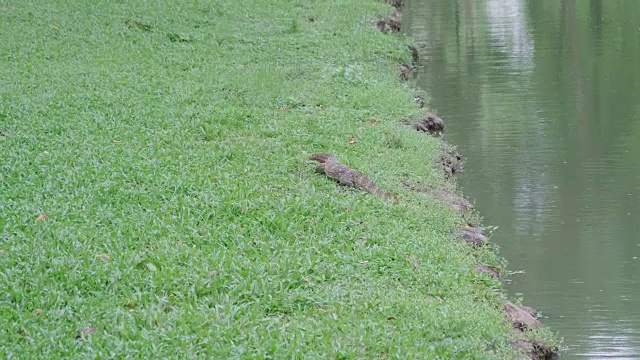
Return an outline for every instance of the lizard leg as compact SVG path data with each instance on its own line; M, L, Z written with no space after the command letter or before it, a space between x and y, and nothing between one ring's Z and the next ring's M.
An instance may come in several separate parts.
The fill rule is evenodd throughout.
M341 185L349 187L354 187L354 185L350 177L346 176L340 176L338 180Z
M318 164L315 170L316 173L325 173L325 168L323 164L319 164L319 166Z

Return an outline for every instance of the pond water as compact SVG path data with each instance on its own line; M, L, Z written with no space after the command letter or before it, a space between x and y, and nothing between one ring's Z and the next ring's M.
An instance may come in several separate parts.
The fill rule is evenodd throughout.
M421 59L417 82L430 96L429 106L445 120L447 141L458 146L466 162L465 171L459 178L460 185L484 217L486 225L500 226L492 238L510 264L508 270L523 272L510 276L509 291L543 313L543 322L562 337L569 348L562 359L640 358L640 9L637 0L412 0L404 10L405 31L416 39Z

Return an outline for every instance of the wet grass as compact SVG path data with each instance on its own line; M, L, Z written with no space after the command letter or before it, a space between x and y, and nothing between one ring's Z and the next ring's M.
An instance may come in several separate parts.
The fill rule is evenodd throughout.
M447 235L463 219L424 194L412 193L400 183L439 185L444 177L431 168L440 143L394 121L419 114L410 92L397 78L396 63L411 61L405 39L379 33L369 22L390 9L385 4L359 0L310 2L265 0L145 2L146 1L7 1L0 5L0 155L0 358L20 357L259 358L504 358L513 355L507 344L510 331L500 311L501 285L472 271L478 259L491 263L499 261L491 251L476 253ZM382 188L397 193L401 204L395 205L362 192L344 189L313 171L315 165L305 159L313 151L327 151L373 178Z

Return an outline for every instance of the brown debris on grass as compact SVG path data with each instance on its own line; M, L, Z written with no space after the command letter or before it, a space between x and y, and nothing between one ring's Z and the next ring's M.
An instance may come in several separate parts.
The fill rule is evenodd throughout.
M386 33L396 33L401 31L402 27L402 17L399 12L394 10L388 19L381 19L376 22L376 26L381 32Z

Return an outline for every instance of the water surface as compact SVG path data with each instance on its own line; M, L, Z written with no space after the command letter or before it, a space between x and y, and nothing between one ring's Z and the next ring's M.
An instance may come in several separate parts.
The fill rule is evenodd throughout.
M459 178L461 186L485 218L485 224L500 226L491 240L499 244L501 253L510 263L510 270L520 270L524 273L511 276L510 291L543 312L543 322L559 333L571 350L562 356L567 359L640 358L640 13L637 0L598 1L594 0L410 0L404 15L406 31L417 39L422 64L417 83L431 95L430 107L436 109L447 125L446 140L458 146L466 160L465 173Z

